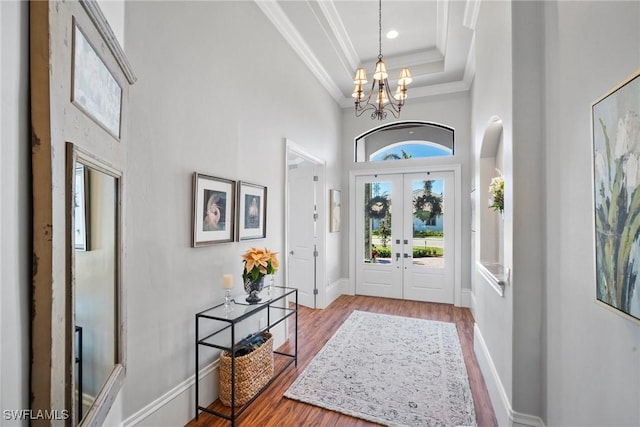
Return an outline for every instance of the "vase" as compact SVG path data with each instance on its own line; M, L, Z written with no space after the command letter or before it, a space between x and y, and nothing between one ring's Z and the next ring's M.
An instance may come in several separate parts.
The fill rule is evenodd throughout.
M249 278L245 278L244 287L245 291L249 294L246 300L249 304L256 304L262 300L258 295L261 290L263 289L264 285L264 276L261 276L257 281L253 281Z

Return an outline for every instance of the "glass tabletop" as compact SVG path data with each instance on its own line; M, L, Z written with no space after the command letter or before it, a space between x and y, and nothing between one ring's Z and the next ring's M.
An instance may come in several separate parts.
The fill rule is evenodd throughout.
M228 321L234 323L243 319L254 312L265 308L270 303L274 302L294 293L297 289L285 287L273 286L269 295L268 289L264 288L260 293L261 301L256 304L250 304L245 301L247 295L243 293L234 297L228 309L222 303L200 312L195 316L204 317L216 320Z

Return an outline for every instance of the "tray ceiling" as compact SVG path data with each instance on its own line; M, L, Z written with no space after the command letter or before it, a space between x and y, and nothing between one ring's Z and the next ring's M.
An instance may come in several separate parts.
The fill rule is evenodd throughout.
M409 67L414 79L409 88L409 99L468 90L474 75L474 28L480 0L382 0L382 53L389 72L389 81L393 90L401 67ZM344 107L352 107L353 76L357 67L365 67L370 81L378 52L378 1L372 0L256 0L257 4L336 101ZM399 33L396 39L388 39L385 35L392 29Z

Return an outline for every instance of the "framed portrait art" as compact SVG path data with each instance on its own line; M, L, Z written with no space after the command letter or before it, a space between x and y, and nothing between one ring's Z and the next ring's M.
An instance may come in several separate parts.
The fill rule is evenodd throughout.
M230 242L234 241L235 223L235 199L236 185L235 181L206 175L195 172L193 176L193 247L205 246L220 243Z
M592 106L592 121L594 196L596 299L626 317L640 321L640 283L638 279L640 271L640 71L597 100Z
M237 216L238 230L237 235L239 240L258 239L266 237L267 191L267 187L240 181L238 181L238 197Z

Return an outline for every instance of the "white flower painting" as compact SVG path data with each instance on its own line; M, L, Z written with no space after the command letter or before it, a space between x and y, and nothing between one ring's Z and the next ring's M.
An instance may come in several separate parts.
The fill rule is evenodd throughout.
M640 319L640 285L637 280L640 265L640 75L636 75L594 104L592 109L594 156L595 243L596 253L596 295L598 300L636 319Z

